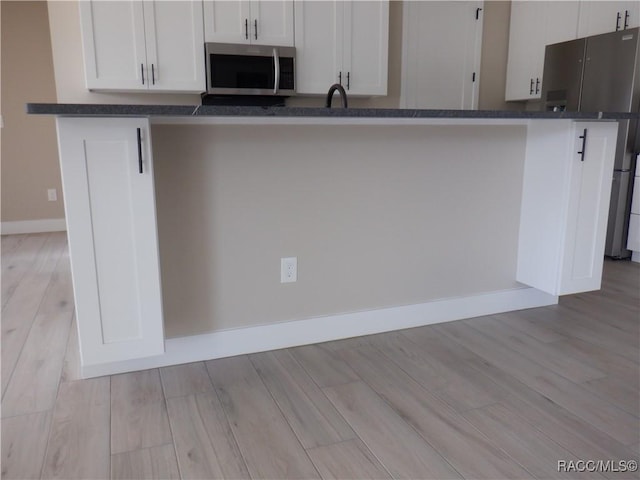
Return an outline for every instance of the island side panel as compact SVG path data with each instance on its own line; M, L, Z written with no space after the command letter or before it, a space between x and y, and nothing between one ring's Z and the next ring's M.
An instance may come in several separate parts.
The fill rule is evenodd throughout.
M462 297L519 288L515 280L526 133L526 126L449 125L445 126L274 126L186 126L154 125L153 130L159 237L167 337L202 334L238 328ZM290 284L280 284L280 258L298 256L298 282Z

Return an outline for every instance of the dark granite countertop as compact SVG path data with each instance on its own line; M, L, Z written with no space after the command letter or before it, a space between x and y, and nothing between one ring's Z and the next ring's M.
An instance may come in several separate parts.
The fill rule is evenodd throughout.
M485 110L402 109L356 108L343 109L339 108L282 107L270 107L187 105L132 105L28 103L25 110L29 114L91 117L259 117L300 117L329 118L333 117L352 118L472 118L503 119L537 119L618 120L640 118L640 113L608 112L551 112L529 111Z

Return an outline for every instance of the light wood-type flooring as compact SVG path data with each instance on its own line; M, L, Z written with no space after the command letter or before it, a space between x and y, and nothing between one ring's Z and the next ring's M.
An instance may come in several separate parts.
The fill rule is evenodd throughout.
M638 478L637 472L558 472L558 463L585 460L637 461L640 452L639 421L640 266L627 262L606 262L602 291L563 297L559 305L296 348L84 380L78 379L78 352L66 236L62 233L2 236L2 478L98 479L103 478L430 478L507 479L530 478Z

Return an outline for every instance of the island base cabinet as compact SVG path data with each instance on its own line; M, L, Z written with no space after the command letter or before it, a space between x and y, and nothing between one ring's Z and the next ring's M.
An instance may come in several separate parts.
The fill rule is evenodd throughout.
M552 120L529 124L524 173L517 270L517 281L554 295L563 295L600 289L601 283L604 251L617 133L617 122L577 122Z
M65 207L82 367L161 354L164 350L162 302L159 266L153 169L149 123L147 119L111 119L57 118L60 160L65 198Z

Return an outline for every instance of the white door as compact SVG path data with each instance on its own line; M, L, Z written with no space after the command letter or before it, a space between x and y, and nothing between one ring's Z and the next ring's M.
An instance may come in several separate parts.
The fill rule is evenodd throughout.
M404 108L472 109L477 107L477 92L478 88L482 31L482 12L483 2L474 1L438 2L407 2L404 6L403 46L404 50L402 95Z
M79 3L80 13L86 86L90 89L146 90L149 78L146 69L145 37L142 1L83 1Z
M251 18L249 28L250 43L267 45L290 46L294 46L294 7L293 0L252 0L250 3Z
M156 1L144 3L144 13L147 51L147 62L150 79L149 88L154 90L175 91L199 93L206 89L205 80L204 42L203 23L203 7L201 2L189 1Z
M570 167L570 186L569 191L567 224L560 278L559 294L568 294L600 289L601 283L607 222L617 134L617 124L592 124L584 122L575 124L575 140L573 157ZM581 138L586 130L586 142Z
M361 95L387 95L388 59L389 19L389 2L384 0L377 1L352 1L344 2L344 18L342 77L342 83L348 94Z
M343 6L341 2L334 1L297 0L295 4L295 35L296 57L296 89L299 94L326 94L331 85L339 81L338 75L342 67L342 28Z
M65 196L65 206L80 345L81 363L85 366L157 355L164 353L163 321L155 207L153 169L149 123L147 119L112 119L58 118L59 151ZM138 143L138 128L141 135Z
M582 1L580 4L579 37L594 35L611 32L618 30L624 29L626 20L627 28L638 26L638 16L639 8L637 2L617 1Z
M541 72L542 68L540 46L545 44L545 30L544 26L545 14L545 2L521 1L513 1L511 7L511 12L505 100L525 100L540 98L541 86Z
M250 43L250 4L249 0L237 0L215 1L206 0L203 5L204 11L204 33L206 42L235 43Z

